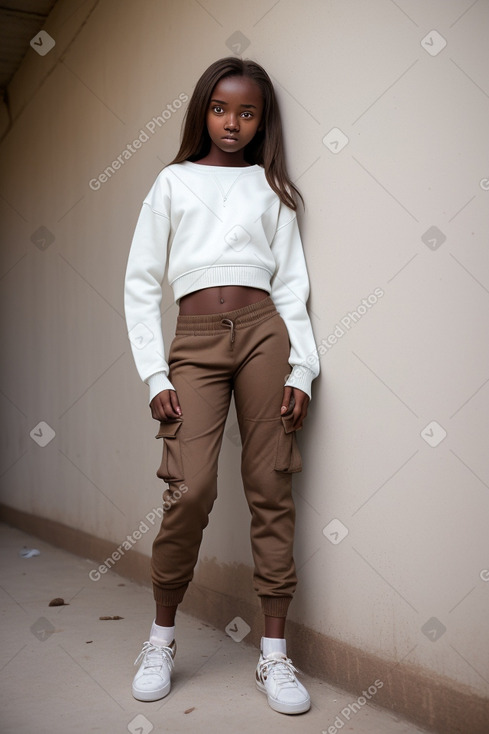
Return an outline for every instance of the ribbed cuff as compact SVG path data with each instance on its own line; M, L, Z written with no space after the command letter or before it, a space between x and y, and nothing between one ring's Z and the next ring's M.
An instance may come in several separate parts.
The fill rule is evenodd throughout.
M286 617L287 613L292 597L282 597L260 596L262 611L264 615L275 617Z
M155 602L160 605L165 606L175 606L181 603L188 587L188 583L176 589L163 589L153 584L153 593Z
M306 367L295 365L292 370L285 383L285 385L297 388L306 393L311 400L312 386L312 382L316 375L313 371Z
M149 387L150 395L149 402L151 403L152 399L160 392L164 390L175 390L175 389L164 372L159 372L150 376L147 381L146 381Z

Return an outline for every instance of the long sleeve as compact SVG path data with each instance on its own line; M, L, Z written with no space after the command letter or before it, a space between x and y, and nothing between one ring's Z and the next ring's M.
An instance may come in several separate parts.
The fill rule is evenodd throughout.
M301 389L310 396L312 380L319 374L319 360L306 306L309 290L307 270L295 213L281 203L267 182L263 169L259 165L241 168L205 166L186 161L180 164L171 164L162 170L144 201L137 223L130 250L125 279L125 313L133 355L140 377L150 387L150 401L160 391L173 388L169 378L169 367L165 357L161 318L162 283L168 262L168 279L176 301L197 289L228 285L255 287L269 292L287 327L291 346L289 363L292 371L285 384ZM234 247L234 238L240 236L246 241Z
M282 205L276 234L271 244L271 249L277 265L271 284L271 296L287 327L291 348L289 360L292 371L285 384L302 390L311 398L311 383L320 372L319 359L311 324L306 305L309 294L309 281L296 214Z
M169 370L165 355L161 321L162 283L165 271L170 230L169 207L169 199L161 189L161 181L157 179L144 202L138 219L131 245L125 277L124 303L128 333L136 366L142 380L150 385L150 402L156 393L165 389L174 389L168 378Z

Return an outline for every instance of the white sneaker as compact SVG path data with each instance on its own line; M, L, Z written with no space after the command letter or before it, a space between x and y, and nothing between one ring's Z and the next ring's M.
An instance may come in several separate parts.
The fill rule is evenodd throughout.
M140 653L134 662L135 666L142 658L142 663L133 680L132 689L133 696L138 700L145 701L156 701L166 696L170 692L171 686L171 674L174 664L174 659L176 651L176 644L174 640L169 646L156 646L146 640Z
M256 671L256 684L259 690L266 694L271 708L278 712L286 714L297 714L304 713L309 710L311 704L310 697L306 689L297 679L295 673L299 672L294 667L291 660L281 653L272 653L265 657L261 652Z

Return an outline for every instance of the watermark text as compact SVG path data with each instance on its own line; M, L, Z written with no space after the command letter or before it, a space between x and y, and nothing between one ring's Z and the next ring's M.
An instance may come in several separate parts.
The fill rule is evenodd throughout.
M150 135L154 135L156 131L162 127L182 106L189 98L187 94L183 92L171 103L167 104L165 109L158 115L153 117L144 127L140 129L139 134L132 142L128 143L118 156L97 176L89 180L89 186L93 191L97 191L143 146L143 144L150 140Z

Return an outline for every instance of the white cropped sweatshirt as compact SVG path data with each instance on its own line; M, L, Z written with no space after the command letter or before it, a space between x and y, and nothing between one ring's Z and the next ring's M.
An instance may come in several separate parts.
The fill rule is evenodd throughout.
M236 167L210 166L186 161L164 167L144 201L132 240L125 281L125 312L133 356L141 379L150 386L150 400L163 389L174 389L169 379L169 368L166 362L161 323L162 282L168 265L167 277L177 303L184 295L208 287L234 285L254 287L268 292L287 327L291 347L289 361L291 372L284 384L301 389L311 397L311 382L319 374L319 360L306 305L309 293L309 281L295 212L283 204L269 185L262 166Z

